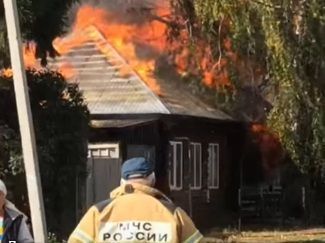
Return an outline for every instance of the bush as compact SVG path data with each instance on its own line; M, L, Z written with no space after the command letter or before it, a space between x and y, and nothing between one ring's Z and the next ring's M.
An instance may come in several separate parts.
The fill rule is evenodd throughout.
M89 117L89 112L77 84L67 83L62 75L59 73L47 70L38 71L34 70L29 70L26 72L30 94L30 99L32 110L38 151L44 202L45 206L48 230L56 234L59 238L68 234L76 224L75 220L76 178L86 174L86 168L87 148L86 146ZM12 82L8 82L8 78L0 77L0 83L5 83L6 95L2 97L8 101L3 103L10 104L11 109L3 108L7 111L0 116L0 120L6 121L7 125L18 133L17 119L12 119L12 117L17 118L13 93L13 87ZM8 168L17 167L23 171L19 162L21 151L19 143L16 147L9 149L9 154L18 147L18 153L7 162L6 167ZM19 193L15 199L19 201L25 192L20 189ZM17 185L13 183L12 188L25 188L25 185ZM13 180L18 181L18 177L23 177L22 173L13 177ZM10 175L12 176L12 170L8 170ZM26 201L28 197L24 197Z

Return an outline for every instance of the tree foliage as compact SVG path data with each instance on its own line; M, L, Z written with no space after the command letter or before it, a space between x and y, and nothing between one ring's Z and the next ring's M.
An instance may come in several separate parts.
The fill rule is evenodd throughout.
M44 60L48 52L51 56L55 54L52 44L53 39L63 33L67 23L67 12L72 3L77 2L77 0L17 0L17 4L19 13L20 26L24 40L29 41L35 41L37 44L37 56ZM5 21L3 1L0 1L0 56L1 66L9 66L9 55Z
M254 0L250 1L226 0L197 0L193 1L185 0L172 0L173 5L182 15L189 28L191 39L194 44L199 38L204 38L212 51L212 58L216 63L221 56L228 59L227 67L234 90L231 96L241 101L243 87L250 86L259 95L273 106L267 114L267 123L278 135L282 143L289 152L292 158L302 170L320 179L325 163L325 77L325 42L324 38L325 30L325 2L321 0ZM231 43L231 50L236 56L236 60L229 55L229 39ZM229 109L234 109L232 102Z
M46 213L49 230L56 233L63 233L61 225L65 216L74 220L75 207L76 177L85 173L86 143L88 123L88 111L81 94L76 84L67 84L62 76L56 72L28 70L27 76L30 93L38 151ZM22 210L28 211L28 206L26 194L26 188L23 173L23 161L20 142L19 129L12 82L11 78L0 77L0 105L1 111L6 111L0 113L0 153L0 163L2 175L10 180L14 176L13 183L10 187L15 192L14 197ZM40 0L17 0L20 24L23 39L26 43L33 40L36 44L36 55L44 62L47 54L54 55L55 51L52 46L53 39L63 33L66 28L67 20L67 10L76 0L50 0L46 1ZM10 67L9 51L3 3L1 0L0 5L0 68ZM66 231L71 230L71 221L66 224Z
M45 207L48 225L50 232L60 233L61 227L66 217L74 218L75 208L76 189L75 187L77 177L85 175L86 169L87 147L86 147L88 124L88 109L76 84L70 84L65 81L62 75L56 72L44 70L42 71L28 70L27 77L30 95L39 159ZM14 164L16 169L22 169L22 161L20 144L18 135L19 133L17 121L14 96L13 86L13 82L7 78L1 77L0 83L6 83L0 90L4 92L0 102L7 107L1 107L5 112L1 113L0 120L4 121L7 125L6 130L14 131L11 138L6 140L12 144L3 147L7 152L7 159L8 163L2 163L11 175ZM72 230L66 223L67 230ZM16 161L16 164L10 163L10 161Z

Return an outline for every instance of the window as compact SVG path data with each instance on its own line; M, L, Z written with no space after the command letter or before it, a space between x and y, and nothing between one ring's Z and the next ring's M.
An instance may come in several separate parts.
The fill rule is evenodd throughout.
M219 144L214 143L212 144L213 143L209 144L208 153L209 151L208 168L208 187L212 189L216 189L219 188Z
M88 158L119 158L119 144L89 144L88 147Z
M183 185L183 146L182 142L180 142L170 141L169 158L169 180L170 188L173 190L181 190Z
M201 144L199 143L190 143L190 156L191 176L191 188L194 189L201 189L202 183L202 155Z

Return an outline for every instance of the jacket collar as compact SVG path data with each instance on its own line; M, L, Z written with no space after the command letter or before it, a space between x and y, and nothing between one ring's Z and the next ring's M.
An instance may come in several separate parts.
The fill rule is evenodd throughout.
M117 188L110 193L110 198L114 199L127 194L133 193L137 193L146 194L154 197L158 199L163 200L170 202L172 201L168 198L168 197L158 190L154 188L142 184L136 183L128 183L123 185L122 185Z
M7 208L5 208L5 212L7 215L11 220L15 220L18 216L23 215L18 212L14 210Z

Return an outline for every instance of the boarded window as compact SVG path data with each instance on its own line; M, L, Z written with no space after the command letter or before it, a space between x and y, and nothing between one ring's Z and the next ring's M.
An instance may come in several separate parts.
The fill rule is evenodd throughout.
M201 144L199 143L190 143L190 156L191 176L191 188L194 189L201 189L202 183L202 151Z
M208 151L209 155L208 162L208 187L214 189L212 188L216 189L219 188L219 172L220 174L219 167L219 144L214 143L210 143L209 146Z
M183 183L183 146L182 142L178 142L172 141L170 142L169 153L169 180L170 188L173 190L178 190L182 189Z

